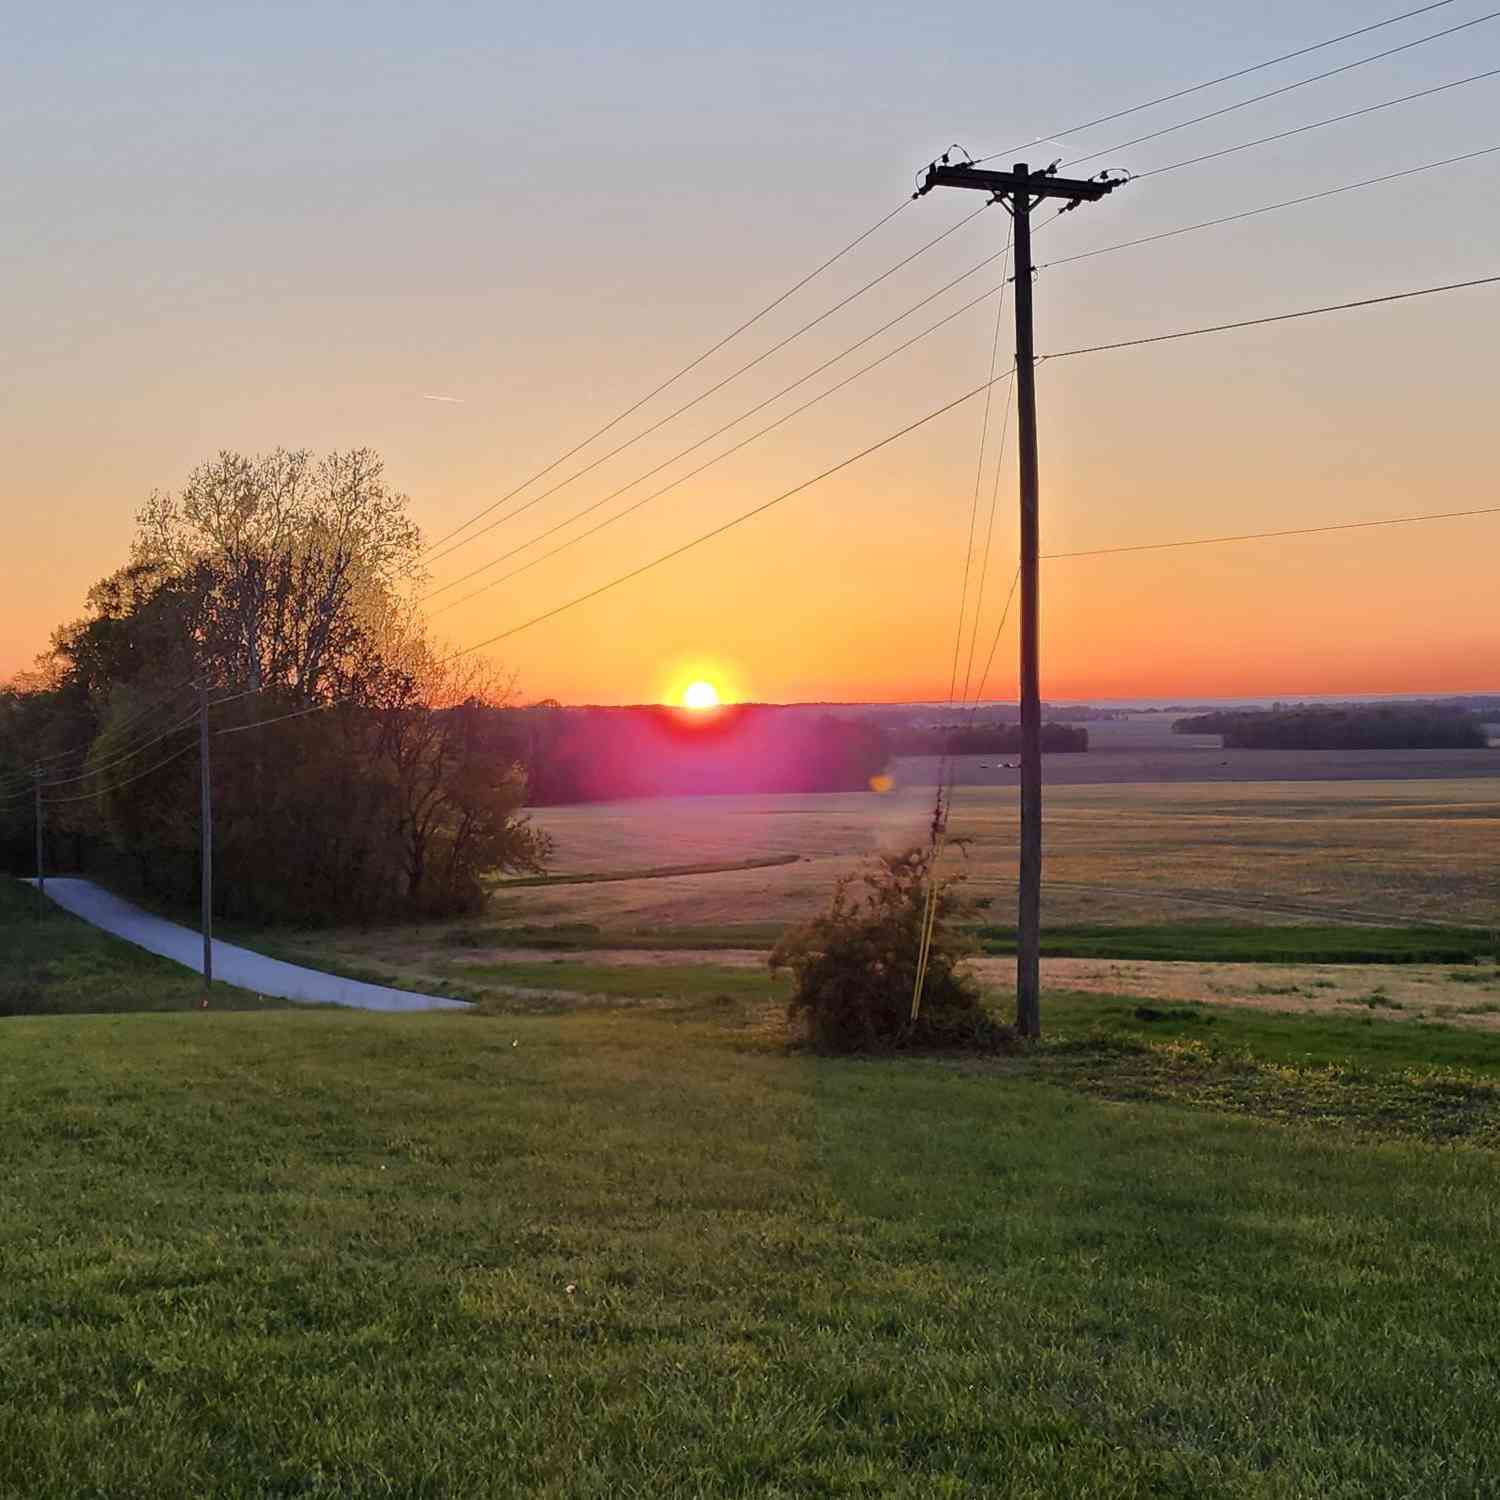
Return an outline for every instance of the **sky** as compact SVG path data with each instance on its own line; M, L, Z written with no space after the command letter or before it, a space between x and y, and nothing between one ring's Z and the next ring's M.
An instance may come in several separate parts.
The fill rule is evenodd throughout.
M1499 20L1145 143L1112 149L1148 132L1485 14L1457 1L1355 40L1087 131L1076 125L1410 8L1328 0L1136 6L1077 0L1008 11L971 3L636 4L82 4L62 2L12 15L0 71L0 211L7 226L0 289L0 495L11 536L0 571L0 676L24 667L127 553L137 509L221 449L374 447L429 539L443 536L588 437L903 202L892 222L601 438L491 513L501 524L429 564L433 591L616 492L619 497L482 576L429 598L432 632L455 649L482 643L527 697L610 703L670 699L699 677L727 696L779 701L941 699L973 651L976 689L1016 565L1014 432L1000 448L1007 389L996 387L981 470L984 399L976 397L715 539L534 627L506 634L828 469L986 380L997 333L994 297L632 515L469 600L463 596L702 463L1000 282L993 264L739 424L726 426L1004 246L1008 220L994 207L622 453L569 477L778 343L979 207L981 195L940 191L908 203L914 173L953 141L977 155L1150 169L1500 66ZM1498 505L1491 435L1500 286L1193 339L1045 362L1037 369L1044 552L1064 552ZM1500 153L1219 227L1049 268L1050 261L1500 143L1500 77L1137 182L1036 232L1039 354L1495 274ZM1043 695L1063 699L1500 690L1499 515L1306 537L1051 561L1043 569ZM1000 634L984 696L1015 694L1015 619ZM1002 371L1012 343L1007 303L997 344ZM975 492L979 534L963 585Z

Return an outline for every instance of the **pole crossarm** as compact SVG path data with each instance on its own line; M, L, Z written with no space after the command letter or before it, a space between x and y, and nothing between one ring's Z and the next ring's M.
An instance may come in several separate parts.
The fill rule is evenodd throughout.
M924 195L936 187L954 187L985 191L1000 199L1022 195L1028 198L1063 198L1073 203L1097 201L1129 179L1113 178L1072 179L1055 176L1049 171L1029 171L1025 164L1018 164L1013 171L995 171L963 165L934 164L928 168L917 196Z

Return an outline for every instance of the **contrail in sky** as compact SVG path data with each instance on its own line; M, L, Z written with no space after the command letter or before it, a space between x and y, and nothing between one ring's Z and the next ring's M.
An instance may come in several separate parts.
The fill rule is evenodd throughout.
M439 394L421 393L421 399L438 402L459 404L463 404L463 398L459 398L447 395Z

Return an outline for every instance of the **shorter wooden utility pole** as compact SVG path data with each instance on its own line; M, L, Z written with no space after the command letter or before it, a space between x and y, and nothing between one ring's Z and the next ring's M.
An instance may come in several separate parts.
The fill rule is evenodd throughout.
M212 946L212 810L210 740L208 720L208 693L206 679L199 682L200 762L200 779L201 787L200 810L201 917L202 939L202 968L205 999L213 981Z
M34 769L34 809L37 879L36 917L39 922L43 919L45 902L44 837L44 806L42 794L43 777L42 768L38 764Z

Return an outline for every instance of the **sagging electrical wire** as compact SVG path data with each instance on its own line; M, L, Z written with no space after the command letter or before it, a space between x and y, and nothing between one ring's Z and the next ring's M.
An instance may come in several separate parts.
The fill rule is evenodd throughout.
M1462 86L1500 76L1500 68L1496 68L1312 122L1269 135L1133 174L1134 180L1141 180L1293 137L1314 130L1384 110L1394 106L1437 95Z
M625 508L546 552L432 612L438 614L449 608L455 608L545 562L634 513L848 386L880 365L897 356L1002 290L1003 283L986 291L801 405L792 409L697 467L642 497ZM579 518L595 505L561 523L494 562L499 562Z
M1026 149L1037 144L1054 143L1058 140L1205 90L1364 35L1447 6L1454 0L1437 0L1389 18L1265 60L1144 102L1045 136L1034 137L1031 141L977 158L972 164L976 165Z
M599 437L605 434L712 356L880 230L908 206L909 199L902 202L698 356L584 439L525 480L494 504L501 504L566 461ZM441 546L493 509L492 505L444 535L426 549L430 552Z
M506 552L419 597L417 603L423 603L478 576L586 516L700 448L788 394L886 332L984 268L1008 255L1007 249L989 255L863 337L761 401L633 479ZM753 436L760 437L848 383L843 381L811 402L797 408ZM673 481L671 488L742 448L739 443L708 463ZM911 345L910 340L857 372L863 374ZM976 303L972 302L916 337L921 339ZM433 612L440 613L476 596L480 589ZM975 302L994 295L994 287ZM661 488L651 498L666 492Z
M1183 121L1060 163L1063 170L1149 142L1342 74L1494 20L1500 16L1499 10L1364 57Z
M982 214L988 203L953 224L798 328L697 395L524 503L498 517L480 530L445 547L441 541L425 553L429 562L438 561L551 496L575 480L584 476L683 414L777 353L942 242ZM533 482L528 480L476 514L461 530L490 514ZM559 465L560 461L548 466L547 472Z

